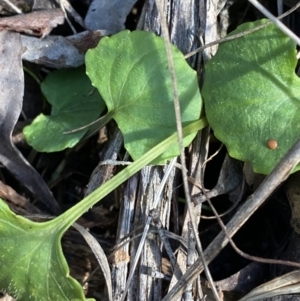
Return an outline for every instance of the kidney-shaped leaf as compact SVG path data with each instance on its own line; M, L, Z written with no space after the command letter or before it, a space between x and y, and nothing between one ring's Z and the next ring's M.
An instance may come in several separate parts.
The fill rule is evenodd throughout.
M79 301L86 300L81 286L75 279L69 276L69 268L63 255L60 242L62 231L55 220L44 223L37 223L26 219L11 212L6 204L0 198L0 264L1 268L0 279L0 290L7 293L15 298L19 301L52 301L56 300L65 301ZM95 299L86 299L91 301Z
M216 55L206 66L205 80L202 92L204 99L207 118L216 136L226 145L230 155L235 158L251 163L255 172L268 175L283 156L300 137L300 117L299 113L300 105L300 80L295 73L296 61L296 50L294 42L284 34L274 25L270 25L260 30L229 42L220 45ZM253 28L268 21L262 20L257 22L244 24L231 34ZM294 171L299 170L300 166L297 166Z
M92 85L85 73L84 66L76 69L67 69L54 71L47 76L41 87L44 94L52 107L51 116L41 114L28 126L24 128L24 132L27 142L34 148L39 151L50 152L59 151L69 147L73 147L84 135L87 131L87 129L69 134L64 134L64 132L70 131L90 123L96 119L105 110L105 105L98 92Z
M137 31L132 32L123 31L111 37L103 37L97 47L88 51L86 55L86 63L87 73L95 87L97 87L108 108L109 115L115 119L123 135L126 149L135 160L176 131L176 124L174 110L172 87L168 66L166 53L163 39L149 32ZM182 121L184 125L199 119L202 105L202 100L199 92L196 72L186 63L183 54L173 45L172 50L175 67L182 117ZM160 163L179 154L178 146L174 146L162 155L155 163ZM184 139L185 147L189 144L196 133Z

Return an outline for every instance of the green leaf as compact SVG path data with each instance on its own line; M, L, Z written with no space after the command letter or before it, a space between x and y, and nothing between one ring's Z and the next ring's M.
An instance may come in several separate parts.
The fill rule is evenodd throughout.
M52 107L51 116L41 114L28 126L24 128L25 137L28 143L38 151L45 152L50 152L59 151L64 149L73 147L84 135L87 131L87 129L69 134L63 133L83 126L95 120L105 110L105 105L98 92L92 85L85 73L84 66L76 69L67 69L54 71L47 76L41 87L44 94Z
M20 301L50 301L57 300L80 301L85 299L81 285L73 278L69 276L69 269L62 252L60 242L63 230L54 220L44 223L37 223L26 219L11 212L8 206L0 198L0 264L1 268L0 279L0 291L4 291Z
M108 116L115 119L124 137L125 147L135 161L154 146L176 131L176 125L171 80L169 72L165 47L163 39L149 32L137 31L132 32L123 31L111 37L103 37L97 47L88 51L86 55L86 63L87 73L93 84L98 89L108 108ZM176 73L183 125L186 125L200 118L202 102L198 87L197 76L195 71L191 69L185 60L183 54L173 45L172 50ZM165 152L155 163L160 163L179 154L178 145ZM196 133L184 138L184 146L189 145Z
M216 55L210 60L206 66L205 80L202 92L204 99L207 118L217 138L225 144L231 156L240 160L250 162L255 172L265 174L269 174L279 161L299 138L300 120L299 110L300 106L300 80L295 73L295 68L297 63L295 43L279 30L276 26L272 24L256 32L220 45ZM250 29L267 22L266 19L252 23L244 24L230 34L235 34L242 31ZM269 139L277 140L277 148L269 149L268 144ZM300 170L299 164L294 171Z
M60 243L62 235L81 215L137 172L144 166L151 162L164 151L177 143L177 135L175 133L160 143L136 161L124 169L115 176L67 211L62 214L51 221L43 223L37 223L28 220L11 212L6 204L0 198L0 263L1 267L0 280L0 291L7 292L19 301L51 301L55 300L64 301L64 300L73 301L85 300L82 290L78 282L69 276L69 270L61 249ZM207 120L204 118L194 122L183 128L183 136L185 137L200 130L207 125ZM91 301L94 299L87 299Z

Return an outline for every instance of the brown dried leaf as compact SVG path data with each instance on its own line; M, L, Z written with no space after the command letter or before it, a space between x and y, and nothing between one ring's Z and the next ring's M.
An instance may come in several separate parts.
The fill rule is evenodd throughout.
M0 30L5 30L3 29L24 33L31 35L40 36L43 38L49 34L53 28L60 24L64 24L64 15L61 9L51 9L53 10L36 11L28 14L12 16L13 17L6 17L0 18Z
M42 178L37 172L26 160L12 142L12 133L21 112L23 99L24 85L24 78L22 66L22 47L19 34L7 31L0 31L0 67L1 71L0 76L0 156L0 162L24 185L31 191L54 213L58 213L60 209L56 201Z
M22 35L21 38L24 51L21 59L49 67L56 68L68 68L81 66L84 62L84 55L87 50L94 47L98 44L99 40L106 33L101 31L89 32L91 31L86 31L70 37L54 36L50 35L43 40L35 37Z
M20 195L13 189L10 186L6 185L1 181L0 182L0 196L1 198L9 201L15 205L23 208L26 209L27 207L32 208L35 206L32 206L26 198Z

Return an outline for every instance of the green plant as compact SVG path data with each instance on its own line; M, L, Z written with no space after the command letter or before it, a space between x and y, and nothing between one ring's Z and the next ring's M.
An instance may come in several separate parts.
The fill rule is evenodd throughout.
M92 86L90 81L86 74L84 66L74 69L65 69L55 71L49 74L41 85L41 89L43 93L52 107L50 117L42 114L35 118L31 125L25 127L23 132L28 143L38 151L43 152L52 152L75 146L89 130L85 129L65 136L64 132L69 131L75 128L83 126L93 121L98 118L105 108L105 104L98 91Z
M156 145L161 141L176 131L176 122L174 110L173 97L164 43L163 39L149 32L137 31L132 32L123 31L110 38L108 37L103 38L96 48L88 50L86 57L87 74L91 78L93 85L97 87L108 107L107 120L114 117L124 137L125 148L134 160ZM202 104L201 97L199 91L196 72L186 63L183 54L173 45L172 50L178 87L178 91L182 113L183 126L200 118ZM179 154L178 146L174 146L164 153L155 163L163 163L168 159L172 158ZM184 139L185 146L189 145L196 133Z
M177 137L169 75L163 40L150 33L142 32L131 33L126 31L109 38L103 38L98 47L87 54L87 67L89 75L107 104L108 110L104 123L113 117L118 123L125 137L125 144L135 161L79 203L61 215L50 221L42 223L33 222L11 212L6 204L0 199L0 263L2 268L0 278L0 290L8 293L20 301L25 300L41 301L41 295L44 300L63 300L74 301L85 300L82 288L78 282L69 275L69 269L61 249L61 238L64 232L86 211L113 190L146 165L155 162L161 163L178 154ZM91 89L91 85L82 74L82 70L78 69L74 76L85 82L81 86L85 88L81 96L74 99L73 83L65 80L70 71L58 71L49 76L43 85L43 91L53 105L52 115L48 117L41 115L24 131L29 142L37 149L51 151L73 146L85 133L61 137L63 131L70 130L76 121L69 112L83 102L90 101L88 91L94 92L93 105L99 108L100 97ZM183 111L182 116L185 126L183 130L184 144L188 144L199 130L207 125L206 118L199 120L202 105L195 72L189 68L180 52L173 46L173 54L175 58L179 85L179 92ZM43 137L47 134L46 125L51 133L50 143ZM61 100L60 90L66 98ZM56 86L59 82L63 87Z
M89 51L87 55L87 72L106 103L109 112L101 121L103 125L112 118L116 120L125 137L125 144L135 162L126 168L86 198L69 210L53 220L45 223L34 223L12 213L7 206L0 202L0 226L1 252L0 263L3 268L0 278L0 287L21 300L40 300L40 296L46 296L45 300L85 300L81 287L75 280L68 275L69 271L61 250L60 240L62 235L72 224L84 212L144 166L152 162L162 163L169 158L178 154L176 147L177 139L173 114L171 90L162 40L149 33L131 33L124 31L110 38L104 38L97 48ZM288 149L298 138L299 121L297 113L299 93L299 79L294 72L296 64L294 43L272 24L259 31L220 46L218 53L207 65L203 92L207 117L217 137L226 144L231 156L252 163L255 171L268 174ZM198 120L201 108L201 99L198 93L195 73L186 67L182 56L177 49L173 48L179 85L179 92L183 108L183 121L187 124L183 130L186 145L190 142L197 131L206 125L206 119ZM266 22L265 20L242 25L233 34ZM45 279L50 282L38 287L40 279ZM157 71L159 73L158 80L152 80ZM31 268L39 269L39 273L35 274ZM22 249L18 248L19 241L22 241ZM144 38L143 45L139 42ZM59 286L55 279L60 281Z
M85 212L110 192L115 189L144 166L150 163L162 153L177 143L177 134L175 133L153 148L137 160L76 205L58 217L48 222L41 223L33 222L21 216L18 216L11 212L6 204L0 198L0 263L1 267L0 284L0 290L8 293L21 301L25 300L40 301L42 296L44 301L63 300L74 301L85 300L82 288L76 280L69 276L69 270L61 248L61 238L64 232ZM200 119L183 128L183 135L186 137L208 125L206 119Z
M138 31L130 32L126 30L110 37L103 37L97 47L88 51L86 55L86 68L93 85L97 88L106 104L108 112L100 121L99 128L112 119L115 119L124 137L125 147L134 160L140 157L146 152L176 131L176 121L175 117L171 82L167 62L167 58L163 39L149 32ZM70 108L77 108L77 102L80 102L82 114L89 114L89 122L94 121L91 113L94 109L89 110L89 104L84 104L90 97L88 92L92 90L91 85L80 73L81 69L66 83L67 73L71 75L71 71L56 71L49 75L42 86L44 93L53 105L52 116L48 117L41 115L29 126L25 128L24 133L29 144L39 151L55 151L70 147L79 141L88 129L63 136L62 133L80 127L74 121L79 120L83 126L85 124L79 113L75 116ZM172 51L178 85L178 90L182 114L182 124L186 125L200 118L202 102L199 90L196 72L188 65L183 55L176 47L172 45ZM167 160L179 154L178 146L174 145L152 163L163 163ZM184 145L188 146L197 133L193 133L184 139ZM87 87L79 94L78 88L82 79ZM95 98L93 104L95 106L102 101L94 92ZM74 90L77 96L84 95L84 97L74 99ZM64 106L58 110L57 105L62 103L62 98ZM80 74L80 79L73 83ZM95 114L100 114L98 109ZM66 111L72 114L66 115Z
M275 26L271 24L262 29L244 37L220 45L215 57L209 61L206 67L205 79L202 93L205 103L205 109L208 121L213 130L216 137L226 145L229 153L232 157L251 163L255 172L265 174L269 174L279 161L299 138L300 120L299 111L300 85L300 79L295 73L295 68L297 63L295 43ZM261 24L265 24L268 20L263 20L244 24L230 34L235 34L255 27ZM294 170L300 170L300 164Z

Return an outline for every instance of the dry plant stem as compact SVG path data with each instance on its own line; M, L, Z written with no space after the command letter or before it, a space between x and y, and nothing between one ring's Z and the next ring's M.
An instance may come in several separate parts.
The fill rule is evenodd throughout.
M120 161L112 160L108 159L108 160L103 161L99 163L100 166L107 165L122 166L126 166L132 164L132 162L130 161Z
M159 213L156 211L158 210L153 209L151 213L150 213L155 224L157 228L158 233L166 251L170 260L170 261L173 271L176 271L177 267L177 264L176 259L172 250L172 248L166 234L165 235L165 230L163 229L162 224L159 218Z
M191 177L197 179L197 182L200 182L204 173L202 166L204 161L207 159L208 151L209 130L208 127L198 133L192 144L192 150L190 156L190 160L189 173ZM178 273L184 274L188 268L187 265L187 252L181 246L178 248L177 261L177 266L180 271L174 271L168 290L170 290L177 283L178 279ZM185 208L183 224L181 232L181 238L189 241L192 227L190 224L191 218L189 212L187 212L187 208ZM198 225L200 221L201 205L193 205L193 212L194 220ZM199 296L203 297L202 288L200 284L200 276L196 279L199 284L193 283L193 285L198 292ZM195 185L191 185L191 197L201 192L201 190ZM177 168L182 168L182 166L178 164ZM184 298L187 299L186 294L184 294ZM194 257L193 260L197 260ZM174 204L176 201L174 199ZM190 176L189 181L190 183Z
M185 56L186 59L198 53L198 52L202 52L205 49L213 46L216 45L239 38L257 31L273 23L271 22L264 24L256 27L252 29L244 31L240 33L220 39L216 41L212 42L202 46L187 54ZM292 8L277 18L277 19L281 19L292 13L293 11L297 10L300 6L300 2L299 2Z
M194 262L195 256L195 239L194 234L191 223L189 221L188 226L188 248L187 261L187 265L188 269ZM192 297L192 282L187 289L184 294L184 299L187 300L193 300Z
M206 159L208 160L205 160L202 166L202 168L205 168L207 163L212 160L215 156L217 156L223 147L223 144L221 144L219 148L218 148L214 154L213 154L208 158Z
M168 65L172 82L172 87L174 99L174 105L176 120L177 131L179 148L180 152L180 158L183 170L186 170L185 155L184 151L182 130L181 113L178 93L177 82L171 49L171 46L168 29L164 15L163 5L161 0L155 0L156 5L159 13L160 20L163 37L165 41L166 53L167 53ZM220 300L217 292L213 284L213 281L208 268L205 261L204 262L202 247L198 235L197 227L193 218L192 206L191 201L189 188L188 184L187 173L182 171L183 184L185 195L186 201L191 219L193 230L196 238L196 242L199 253L201 258L202 258L205 271L207 278L211 285L214 296L216 300Z
M162 284L162 279L156 279L151 276L153 271L158 271L161 269L162 257L162 243L157 234L148 234L141 253L140 259L129 288L127 300L161 300ZM158 167L152 167L146 166L141 170L133 224L133 227L137 228L141 225L145 228L149 214L153 208L156 196L165 173L166 168ZM159 202L156 208L159 213L159 217L164 227L168 229L169 225L169 220L171 205L171 200L173 193L175 170L173 167L168 177L166 186L164 187L162 201ZM130 254L131 258L135 258L139 245L139 240L133 240L130 246Z
M287 27L277 18L273 15L260 4L257 0L247 0L253 5L262 13L268 18L283 32L288 36L298 45L300 45L300 40L298 36L296 35Z
M121 132L117 129L114 133L109 142L102 152L99 164L97 166L92 173L90 177L87 189L85 193L85 197L91 193L99 187L110 178L112 177L114 170L115 166L109 162L111 161L116 162L118 154L122 146L123 142L123 138ZM107 164L103 164L103 162L107 162Z
M261 25L260 25L252 29L230 36L228 36L224 38L218 40L204 45L185 55L185 57L186 59L198 53L198 52L202 52L205 49L219 44L239 38L257 31L271 24L271 23L272 22Z
M69 12L69 13L77 23L81 25L84 29L87 29L81 16L75 10L71 5L68 0L60 0L60 6L64 8L63 10ZM73 29L72 28L73 32L77 32L75 31L77 30ZM65 14L66 16L66 13Z
M241 185L241 190L239 195L237 199L233 205L227 210L224 212L220 214L217 215L220 217L222 217L228 214L239 204L242 199L243 194L245 186L245 179L243 179L243 181ZM201 215L201 218L206 219L214 219L218 217L216 216L205 216ZM202 193L206 194L205 191ZM207 196L206 199L209 199ZM195 184L197 185L196 182Z
M117 235L117 240L118 242L122 240L129 233L132 226L132 222L134 213L134 208L135 202L138 183L138 174L129 179L126 185L124 192L124 198L121 202L121 207L119 215L119 219ZM119 301L121 297L122 293L125 289L126 283L126 277L124 277L128 272L129 250L129 241L125 240L126 243L115 252L112 267L112 272L113 294L114 301Z
M117 251L119 249L123 247L127 244L134 240L143 235L142 233L139 233L135 235L133 234L138 230L143 230L144 228L143 224L142 226L135 228L135 231L125 235L120 242L115 245L114 248L113 252L107 258L111 260ZM188 246L188 242L180 236L177 235L164 229L164 235L171 239L176 240L187 250ZM151 227L148 233L155 233L159 232L155 229L151 229Z
M64 14L65 18L67 21L67 22L69 25L74 35L78 33L77 32L75 28L73 26L71 22L68 17L67 13L66 12L65 6L64 4L68 1L63 0L59 0L59 3L60 7L62 10Z
M268 259L260 257L250 255L246 253L239 249L229 235L223 222L220 217L221 217L216 210L211 201L209 197L207 197L207 201L213 212L218 222L225 234L230 244L237 253L241 256L247 259L258 262L262 263L273 264L277 264L286 265L294 267L300 268L300 263L283 260L272 259ZM206 194L205 191L204 194Z
M199 167L200 169L203 161L201 159L201 155L202 135L203 132L199 132L196 137L192 144L192 152L190 156L190 172L191 176L198 178L200 175ZM168 289L170 290L177 282L179 278L177 274L184 274L187 268L187 258L186 251L179 247L177 255L177 266L179 270L173 272L172 278ZM188 225L190 222L190 216L185 207L183 224L181 232L181 237L188 240L189 234L189 229ZM200 211L200 206L195 206L193 212L194 216L194 220L198 225L199 221ZM191 194L193 195L202 191L194 184L191 188ZM181 165L177 163L175 167L182 169Z
M281 161L267 178L263 182L259 187L238 210L235 215L226 226L227 231L229 236L232 237L269 196L289 175L293 169L300 161L300 139ZM186 287L188 285L203 271L203 265L201 259L198 259L177 284L167 295L162 301L169 301L173 300L181 295ZM224 232L222 231L207 248L204 253L205 259L208 263L212 261L227 244L229 241Z
M11 2L8 0L3 0L3 2L4 2L9 6L18 14L23 14L23 12L16 6Z
M131 264L130 270L124 292L122 296L121 301L125 301L126 294L129 288L130 282L132 281L137 264L140 258L141 253L149 230L151 221L152 221L152 217L153 216L149 215L146 222L141 240L140 241L139 245L134 258ZM173 158L169 165L161 182L159 189L156 194L152 209L152 210L156 208L158 204L158 203L161 199L161 196L163 189L170 174L176 161L176 158Z
M200 182L200 183L204 183L205 165L203 168L203 162L205 162L208 156L209 151L210 129L209 127L205 127L197 136L197 139L193 143L193 154L191 160L192 165L195 159L197 163L195 169L191 164L191 176L194 176L196 180ZM196 280L194 285L196 290L197 294L201 300L205 298L202 288L200 279L200 275ZM202 189L195 189L196 187L192 185L191 192L192 197L198 192ZM195 207L198 208L198 214L197 218L200 223L200 217L202 209L202 204ZM191 229L190 222L188 222L188 238L190 237ZM193 264L194 263L190 263L189 267ZM196 247L194 242L194 244L194 250ZM195 256L194 261L197 260ZM199 142L198 137L200 140Z

